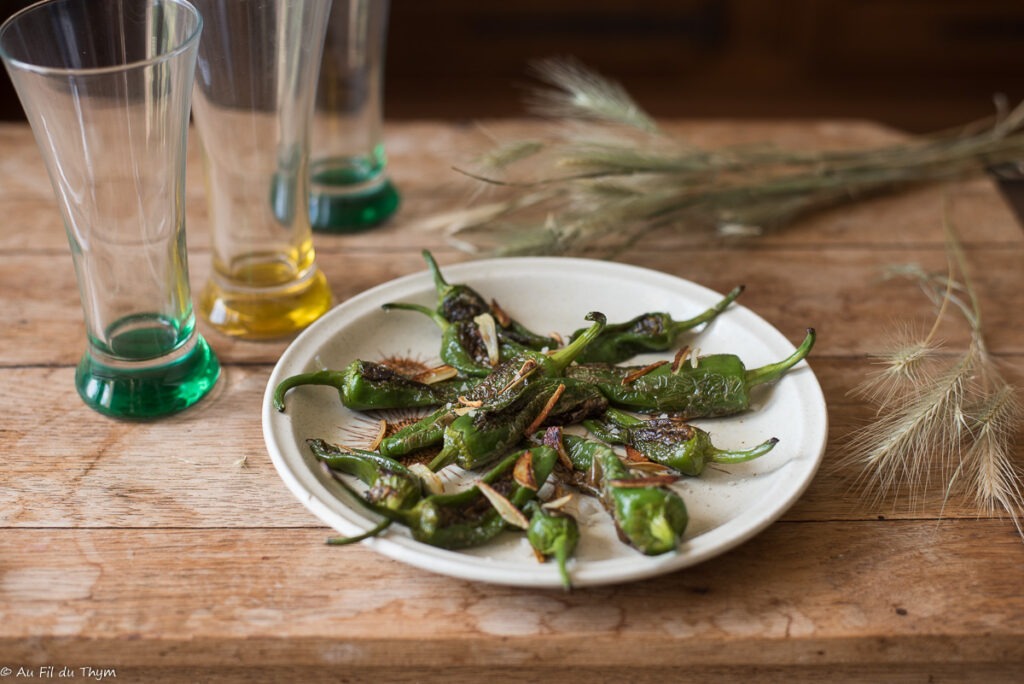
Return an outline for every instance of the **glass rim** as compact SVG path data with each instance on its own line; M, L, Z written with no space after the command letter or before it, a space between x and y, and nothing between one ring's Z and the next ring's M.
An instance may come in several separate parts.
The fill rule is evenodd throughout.
M172 5L180 7L196 17L195 29L172 48L149 58L108 66L83 68L42 66L13 57L4 48L3 35L20 19L46 5L64 4L75 0L39 0L16 12L0 25L0 58L8 66L43 75L72 75L76 76L112 74L153 65L168 61L188 50L193 44L198 42L204 23L203 17L197 8L185 0L146 0L149 4ZM91 0L76 0L83 4Z

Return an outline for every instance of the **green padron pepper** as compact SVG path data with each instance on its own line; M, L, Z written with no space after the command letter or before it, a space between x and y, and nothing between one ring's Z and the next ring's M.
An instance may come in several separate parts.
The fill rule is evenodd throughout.
M352 410L364 410L427 407L448 403L467 393L477 384L478 379L459 377L428 384L406 377L385 365L362 360L355 360L342 370L322 370L290 376L278 384L273 395L273 404L277 410L284 411L284 395L293 388L304 385L317 385L335 387L338 391L342 404Z
M743 291L743 286L738 286L712 307L692 318L676 321L668 313L656 312L642 314L626 322L607 325L602 333L576 360L580 363L598 363L617 364L643 353L665 351L672 348L683 333L712 320L725 310ZM572 334L570 342L584 332L582 328Z
M449 284L445 279L438 265L430 252L425 249L422 254L432 274L438 297L436 312L449 322L470 321L482 314L490 314L495 318L499 338L503 341L536 350L556 348L559 343L556 339L532 332L518 321L507 316L493 304L489 304L477 291L465 284Z
M477 323L473 320L449 321L437 312L418 304L395 302L382 305L384 310L406 310L421 313L431 318L441 331L440 359L444 363L455 368L462 375L474 377L487 377L499 363L519 355L529 349L512 341L496 340L497 355L493 360Z
M591 340L599 334L605 322L604 315L593 311L586 318L595 322L589 331L570 344L553 352L547 353L524 349L519 355L502 363L466 394L466 399L493 413L504 411L517 402L521 410L526 399L521 398L531 387L547 378L560 377ZM440 444L446 427L459 418L457 405L445 405L421 420L384 439L380 446L381 453L393 457L408 455L414 450ZM566 409L567 402L578 395L571 392L561 408ZM599 412L598 404L589 407L588 414ZM588 395L590 401L599 401L591 390ZM583 415L579 414L575 419L582 419Z
M446 549L457 549L479 546L494 538L509 526L507 520L478 486L474 485L456 493L431 495L420 499L415 505L407 508L388 508L361 498L367 508L383 516L383 521L365 534L332 542L341 544L363 539L383 531L392 521L407 526L416 540ZM537 446L508 454L479 479L506 499L518 511L536 497L537 492L551 474L558 460L558 454L550 447ZM526 471L529 481L525 482L518 475Z
M567 590L571 588L571 580L567 567L568 560L573 554L580 538L579 526L575 518L567 513L555 510L547 510L535 500L526 504L525 511L531 514L527 531L527 539L539 557L545 559L553 556L557 563L563 586Z
M333 470L356 477L369 487L364 497L367 501L377 506L391 510L408 508L414 505L421 499L422 487L420 479L401 463L377 453L359 449L351 449L332 444L320 439L308 439L307 443L315 456Z
M422 449L434 446L441 443L445 429L458 415L451 404L446 404L415 422L404 426L392 434L385 437L381 440L378 450L381 454L393 458L400 458L408 456Z
M487 465L502 456L542 425L576 422L591 415L599 414L607 404L600 392L591 386L566 379L546 378L540 382L530 385L515 402L499 410L491 410L485 406L455 418L443 431L443 448L430 464L431 470L438 470L453 463L465 469L476 469Z
M733 464L753 460L771 451L779 440L772 438L748 450L724 450L714 446L708 433L675 417L644 419L610 408L600 420L587 420L582 423L588 430L600 439L610 443L628 445L650 460L668 467L686 476L699 476L708 463Z
M466 491L448 495L435 495L424 499L402 520L413 530L413 536L420 541L450 549L477 546L493 538L508 527L508 523L479 490L475 486ZM507 498L512 505L521 510L525 504L536 497L537 490L548 480L559 458L554 450L541 446L513 452L503 459L481 479ZM516 464L523 458L530 459L533 484L524 484L517 481L513 473Z
M678 494L667 486L669 478L662 476L635 476L608 445L573 435L559 435L557 439L572 462L574 469L582 473L611 515L620 538L644 554L657 555L676 549L684 533L689 520L685 504Z
M675 413L686 419L732 415L747 410L750 406L750 390L756 386L776 381L808 354L815 342L815 331L809 328L805 339L792 355L779 362L748 371L739 356L731 354L715 354L697 358L695 363L683 362L676 368L667 363L656 367L647 372L643 369L599 364L577 364L566 370L567 377L596 385L614 407L645 412L661 411Z

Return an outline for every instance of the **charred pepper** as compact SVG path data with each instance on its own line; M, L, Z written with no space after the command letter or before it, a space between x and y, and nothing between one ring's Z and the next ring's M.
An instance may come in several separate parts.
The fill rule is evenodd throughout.
M557 563L563 586L567 590L571 588L571 579L567 569L567 562L574 552L580 538L579 527L575 518L568 514L557 510L547 510L535 500L526 504L525 511L531 513L527 534L528 540L540 559L554 558Z
M559 377L593 338L599 334L605 322L604 315L594 311L585 318L594 322L589 331L567 346L550 353L545 353L523 349L519 356L502 363L466 394L465 400L478 405L482 412L499 413L510 411L504 414L505 419L514 414L510 410L514 404L518 410L524 410L536 393L531 388L546 378ZM420 421L384 439L380 446L381 453L394 457L408 454L417 449L440 444L447 426L466 416L459 416L457 410L468 409L468 406L446 405ZM594 403L588 405L587 416L600 411L599 404L603 403L590 387L585 397L576 393L580 383L572 383L574 388L558 411L569 411L569 400L578 397ZM582 418L584 414L578 412L576 419ZM535 410L543 409L543 402ZM472 420L467 418L462 425Z
M497 355L491 353L475 320L448 321L444 316L422 305L398 302L381 305L384 310L407 310L421 313L431 318L441 331L440 358L442 362L455 368L462 374L473 377L485 377L490 374L498 363L513 357L528 348L511 341L495 341Z
M779 440L772 438L748 450L724 450L714 446L708 433L675 417L648 419L639 418L615 409L609 409L600 420L586 420L583 424L593 434L606 442L629 445L648 459L688 476L699 476L708 463L733 464L753 460L771 451Z
M376 453L359 449L344 448L327 442L321 439L309 439L307 443L315 456L333 470L354 476L369 487L364 497L370 503L389 510L396 510L408 508L416 504L421 498L422 491L420 479L401 463Z
M518 321L509 317L495 305L489 304L476 290L465 284L449 284L445 279L436 261L427 249L421 252L431 272L438 297L436 312L449 322L470 321L482 314L491 314L497 322L499 337L504 341L508 341L536 350L558 347L558 340L532 332Z
M570 367L566 373L567 377L596 385L613 406L636 411L663 411L677 413L683 418L712 417L731 415L747 410L750 406L750 390L755 386L776 381L808 354L815 341L814 329L808 329L806 338L790 356L776 363L748 370L738 356L731 354L717 354L696 358L695 363L683 362L676 368L667 363L646 369L595 364L581 364Z
M508 523L477 485L455 493L431 495L423 498L410 508L387 508L364 499L363 503L371 510L383 516L385 520L373 529L383 530L392 521L407 526L416 540L446 549L461 549L486 543L507 528ZM506 498L511 505L520 510L535 497L538 490L550 476L558 459L557 453L551 448L539 446L509 454L480 478L480 482L487 484ZM528 482L520 481L516 474L520 469L528 472ZM526 468L516 467L524 461Z
M409 526L417 540L450 549L477 546L493 538L508 527L506 521L475 486L468 490L450 495L435 495L422 500L403 521ZM537 491L549 477L558 459L557 453L552 449L541 446L514 452L503 459L481 479L502 493L512 505L521 510L525 504L536 497ZM532 483L525 484L515 480L514 470L519 459L529 459Z
M672 551L678 546L688 523L688 514L682 498L666 484L675 477L635 476L608 445L572 435L559 435L559 439L574 468L586 474L587 479L612 517L620 539L647 555L656 555Z
M442 440L445 427L453 421L458 415L454 410L454 406L446 404L421 419L402 428L381 440L378 450L381 454L393 458L398 458L409 455L421 449L439 444Z
M675 321L669 313L655 312L642 314L626 322L607 325L602 333L578 359L578 363L598 363L617 364L643 353L670 350L683 333L714 319L730 305L743 291L743 286L738 286L712 307L690 319ZM583 333L582 329L577 331L570 337L570 341Z
M385 365L357 359L342 370L322 370L290 376L278 384L273 395L273 404L278 411L285 411L284 397L286 393L296 387L304 385L321 385L337 388L342 405L353 410L428 407L453 401L471 389L478 381L467 378L456 378L428 384L402 375Z
M478 469L499 458L518 444L539 426L572 422L601 412L607 404L600 392L591 386L565 379L549 378L528 387L516 402L500 410L480 409L459 416L444 429L442 450L429 465L433 471L454 463L465 469Z

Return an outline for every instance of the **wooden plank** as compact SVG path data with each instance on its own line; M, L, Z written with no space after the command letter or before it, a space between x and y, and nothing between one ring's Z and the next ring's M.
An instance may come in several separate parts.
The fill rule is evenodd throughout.
M536 137L544 129L535 122L516 120L460 124L433 122L389 123L385 130L390 174L402 193L403 203L398 214L384 227L356 235L316 235L317 249L325 253L369 250L394 251L398 244L404 249L443 249L446 239L442 230L417 230L424 220L501 196L493 190L480 194L486 187L452 170L456 166L468 167L474 158L495 143ZM991 180L980 178L966 182L932 186L878 199L861 201L807 218L789 228L745 242L835 246L878 244L905 246L924 243L934 247L942 245L942 208L948 196L954 223L962 230L965 243L1024 242L1024 234ZM10 150L0 161L0 200L5 204L8 229L0 233L0 249L12 253L46 250L68 250L57 206L42 163L27 126L0 123L0 149ZM869 122L795 122L667 121L666 130L694 144L711 148L727 145L766 143L793 150L870 148L903 140L907 137ZM202 165L196 135L190 139L186 193L187 228L190 252L208 252L210 245ZM668 243L658 242L659 250L667 245L722 244L716 237L699 233L668 237Z
M213 394L189 411L153 422L137 423L109 420L89 410L75 393L73 368L41 368L8 376L16 385L2 392L14 411L0 430L5 448L5 477L0 489L0 526L123 526L216 527L261 524L269 526L320 525L282 485L269 460L260 429L260 406L269 368L227 367Z
M517 684L557 680L561 684L619 684L624 681L633 684L734 684L738 681L755 681L761 684L819 684L824 681L837 682L867 682L895 684L916 684L922 681L967 684L1018 684L1020 663L996 663L886 664L798 665L765 667L688 665L684 667L639 667L577 666L567 669L554 662L549 665L524 666L499 670L488 666L470 667L451 665L423 668L402 665L374 667L346 668L343 674L334 666L280 666L262 667L256 670L237 665L213 665L205 667L139 667L115 668L119 679L159 684L200 681L209 684L276 684L280 682L301 682L308 684L362 683L419 684L428 680L440 680L453 684L475 684L483 679L496 684Z
M291 495L277 476L267 453L259 423L262 398L270 370L267 366L229 365L215 394L187 412L154 422L130 423L103 418L84 406L74 391L72 368L0 369L0 401L6 408L0 435L4 448L4 480L0 485L0 528L71 527L181 527L186 528L321 527L321 523ZM872 418L867 405L846 395L863 376L863 365L856 360L824 358L813 363L830 403L830 437L824 463L806 493L782 519L793 521L904 519L974 519L985 516L972 503L955 497L946 502L940 485L913 508L903 499L874 504L860 494L856 486L860 468L843 464L840 456L856 430ZM1018 356L1010 381L1024 385L1024 356ZM1010 521L1001 519L1004 529L1013 530Z
M928 329L934 316L930 304L910 280L882 280L887 267L914 262L933 272L944 273L947 261L943 250L849 248L824 252L808 249L758 246L746 248L688 250L684 258L672 251L634 254L629 262L680 276L724 293L742 282L747 288L740 301L797 342L807 327L815 327L821 336L816 356L862 354L884 349L900 321ZM76 363L84 347L82 315L69 255L40 254L0 256L0 299L10 322L0 334L0 366ZM1024 308L1024 292L1011 277L1024 261L1023 245L975 248L968 255L984 314L989 347L996 354L1024 353L1024 320L1017 313ZM339 302L393 278L425 269L419 252L402 251L385 255L325 253L318 258ZM230 340L201 326L224 361L274 363L286 346L285 342L255 343ZM209 268L208 254L190 260L194 297L203 285ZM967 336L964 326L951 315L942 335L952 347L964 345ZM443 265L467 258L461 254L440 251L437 256ZM519 318L529 322L529 312L516 312Z
M292 666L331 667L357 676L362 669L390 663L414 669L438 667L493 668L503 671L542 663L552 668L780 667L904 663L957 664L1024 663L1024 612L1019 537L994 522L960 521L937 526L930 522L846 523L788 523L775 526L740 548L696 567L653 580L568 593L488 586L432 575L377 556L363 547L324 547L321 532L304 530L9 530L0 539L3 572L0 581L0 650L8 662L43 663L85 662L120 667Z

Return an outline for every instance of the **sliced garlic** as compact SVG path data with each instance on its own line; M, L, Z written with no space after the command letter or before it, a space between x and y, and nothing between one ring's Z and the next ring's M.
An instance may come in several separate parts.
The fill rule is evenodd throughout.
M532 451L526 451L523 455L518 458L514 466L513 473L513 477L516 483L535 492L538 488L534 471Z
M449 365L441 365L424 371L415 375L411 379L414 381L429 385L456 377L458 372L455 368Z
M500 354L495 319L488 313L484 313L477 316L473 319L477 326L486 349L489 362L492 367L497 365L500 360Z
M562 509L572 501L574 497L572 493L570 493L544 503L541 506L546 510L553 510L558 511Z
M488 500L502 518L509 524L522 529L527 529L529 525L527 518L506 498L489 485L481 481L475 485L479 490Z

